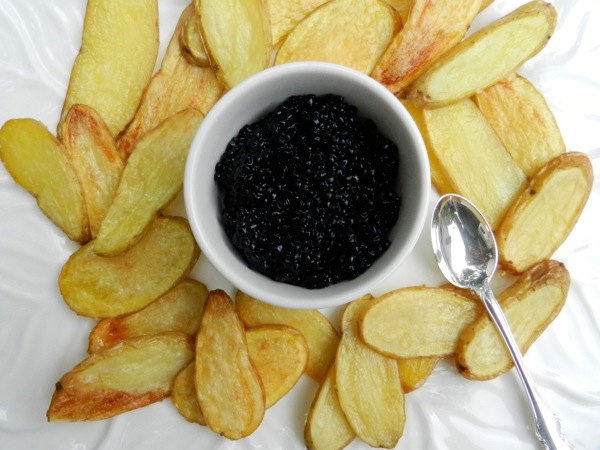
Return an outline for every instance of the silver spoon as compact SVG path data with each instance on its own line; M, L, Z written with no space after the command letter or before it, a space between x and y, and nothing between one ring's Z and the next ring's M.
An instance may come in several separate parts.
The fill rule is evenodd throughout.
M521 353L502 310L493 294L489 283L497 267L498 259L496 242L491 228L479 210L465 198L454 194L442 196L435 207L432 218L431 236L436 259L443 274L455 286L476 292L484 303L490 317L497 327L507 346L532 407L534 416L537 436L544 448L550 450L560 449L571 450L575 448L567 439L558 416L554 413L540 396L535 388L530 374L524 364Z

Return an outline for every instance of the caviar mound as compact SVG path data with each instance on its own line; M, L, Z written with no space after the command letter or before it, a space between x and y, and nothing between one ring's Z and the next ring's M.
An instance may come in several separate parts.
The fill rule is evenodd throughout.
M327 287L341 281L354 279L367 270L390 245L388 233L397 221L401 200L395 189L400 161L396 145L380 133L372 120L360 118L356 108L337 95L329 94L319 96L308 94L290 97L257 122L244 126L229 143L215 169L215 178L221 197L222 223L226 234L251 269L263 274L276 281L312 289Z

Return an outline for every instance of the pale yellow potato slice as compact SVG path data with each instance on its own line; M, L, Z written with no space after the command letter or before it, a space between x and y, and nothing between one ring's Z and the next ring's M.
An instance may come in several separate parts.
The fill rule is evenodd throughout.
M336 388L336 383L335 360L330 366L324 379L321 383L317 392L311 404L304 429L304 437L306 445L309 450L341 450L350 444L355 439L356 435L346 418L340 406Z
M362 341L382 354L395 358L441 357L453 354L461 332L481 314L483 309L480 303L462 296L450 290L420 286L401 288L378 297L364 308L359 319L359 330Z
M212 63L210 59L201 35L197 19L194 10L194 6L192 2L181 16L184 17L183 26L175 29L179 34L181 50L191 63L203 67L210 67ZM193 12L190 14L187 12L189 11Z
M372 71L371 76L395 93L403 91L406 87L423 73L443 54L459 42L463 38L480 7L481 0L449 0L445 1L423 0L414 0L409 10L404 26L395 36L393 40Z
M85 202L84 194L73 166L64 147L48 130L41 122L31 119L10 119L0 128L0 158L16 183L31 193L36 199L40 210L72 240L80 243L84 243L90 239L89 222Z
M471 35L436 60L434 64L411 85L407 92L407 97L421 107L439 107L471 96L495 83L514 71L544 48L555 29L557 17L556 11L552 5L540 0L533 0Z
M297 24L317 8L330 0L266 0L269 13L271 27L272 43L274 46L278 43L294 29Z
M174 381L171 399L180 414L189 422L205 426L206 422L198 401L195 380L195 363L193 360L176 376Z
M425 141L428 146L428 152L434 154L445 172L445 177L452 186L455 193L462 195L472 201L482 212L493 229L496 229L500 221L508 208L526 186L526 176L505 148L494 130L472 100L466 99L442 108L423 110L423 114L427 136Z
M103 120L91 107L83 105L73 105L62 122L59 131L59 136L72 163L81 185L85 200L92 238L96 237L102 221L114 198L121 175L125 165L124 160L118 150L115 140Z
M194 108L206 115L222 94L223 86L218 80L214 71L211 67L200 67L196 64L190 62L179 38L186 23L195 18L194 6L190 5L182 12L161 64L160 69L151 79L145 91L138 109L133 119L119 139L118 144L122 154L129 156L133 151L138 141L167 118L179 112L189 108Z
M422 386L432 373L440 358L438 357L425 357L421 358L397 359L401 383L403 391L406 393L412 392Z
M567 238L577 222L591 192L593 181L593 169L589 156L578 152L568 152L560 155L552 160L537 173L526 188L510 207L496 232L501 268L513 273L519 273L550 257Z
M172 202L182 189L185 164L190 146L198 128L204 117L200 112L194 109L187 109L171 116L150 132L138 143L123 172L112 203L108 209L94 242L94 250L98 255L111 256L118 255L134 245L147 227L157 216L160 212Z
M555 261L546 260L526 271L509 287L498 296L499 301L517 343L522 353L526 352L532 344L557 316L565 303L570 283L569 273L563 264ZM486 380L498 376L512 368L514 363L503 340L492 321L486 315L482 315L461 334L457 347L456 356L457 368L462 375L469 379Z
M241 319L247 327L254 327L267 324L286 325L296 329L302 333L306 340L309 348L309 358L306 369L306 374L319 382L323 379L330 363L334 358L340 338L338 333L331 323L323 314L316 310L296 310L274 306L255 299L242 292L238 292L236 296L236 307Z
M205 304L203 316L196 340L195 381L198 400L207 425L211 430L232 440L240 439L253 433L262 421L265 410L265 395L260 377L250 359L244 326L235 309L233 302L225 292L218 290L210 292Z
M371 72L375 64L390 42L396 29L394 10L379 0L332 0L313 12L296 26L285 39L277 53L276 64L303 61L318 61L334 63L346 66L367 74Z
M227 87L231 88L250 76L259 72L268 66L271 55L271 32L268 12L265 0L194 0L196 11L200 21L200 30L211 59L215 63L219 77Z
M68 306L78 314L98 318L113 317L138 311L168 291L186 277L198 259L200 252L186 219L177 217L158 217L149 227L141 239L127 251L115 257L103 257L96 254L93 249L93 240L71 255L62 269L58 280L61 293Z
M342 334L335 361L336 387L340 406L349 424L359 438L373 447L394 448L403 434L405 422L404 395L402 390L397 362L368 347L358 337L358 320L363 309L373 301L372 296L366 296L347 304L342 317Z
M162 400L170 395L175 375L193 359L194 353L193 343L187 335L176 333L166 333L153 336L147 336L123 342L113 347L91 355L64 375L57 384L46 416L50 422L61 421L86 421L106 419L150 404Z
M399 16L403 25L405 25L409 16L410 11L415 1L416 0L382 0L387 4L395 10Z
M135 113L144 90L154 70L159 47L158 8L157 0L88 0L83 27L81 47L74 63L62 112L62 121L74 104L84 104L93 108L104 120L113 136L117 136L131 120Z
M205 300L208 294L207 288L201 283L192 279L185 279L163 295L139 311L118 317L104 319L98 322L90 333L89 338L88 352L93 353L115 345L119 342L141 336L158 334L163 332L174 331L194 336L199 326Z
M473 96L477 105L496 132L507 150L527 176L532 177L547 163L555 157L566 151L566 147L554 116L542 94L526 78L514 74Z

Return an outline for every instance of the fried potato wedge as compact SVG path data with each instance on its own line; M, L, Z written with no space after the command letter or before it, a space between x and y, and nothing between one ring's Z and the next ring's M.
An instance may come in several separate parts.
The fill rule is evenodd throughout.
M279 325L266 325L247 330L246 337L250 358L260 377L265 394L265 408L271 407L293 388L304 372L308 361L309 351L305 338L298 330L287 326Z
M233 302L225 292L218 290L210 292L205 304L203 316L196 340L195 383L199 403L207 425L211 430L233 440L249 436L261 423L265 412L265 396L260 377L250 359L244 326L235 309Z
M242 292L238 292L236 296L236 307L241 319L247 327L254 327L267 324L286 325L296 329L302 333L306 340L309 348L309 359L306 369L306 374L319 382L324 378L330 362L334 359L339 341L339 334L328 319L317 310L296 310L273 306L253 298Z
M422 358L397 359L402 388L405 393L411 392L422 386L434 370L440 358L438 357L426 357Z
M371 296L366 296L347 304L342 317L342 334L335 361L336 385L340 406L349 424L360 439L373 447L394 448L403 434L405 422L404 397L401 385L397 362L368 347L358 337L358 322L361 311L374 300Z
M532 0L514 11L483 28L459 43L442 56L423 74L411 85L407 92L407 97L420 107L439 107L469 97L504 78L542 50L553 33L556 25L557 16L556 11L552 5L541 0Z
M461 41L480 8L481 0L457 0L445 1L423 0L413 0L403 27L394 37L393 40L375 66L372 72L371 76L395 93L401 92L424 72L443 54Z
M546 260L526 271L510 286L499 295L498 299L517 343L522 353L526 352L531 345L556 317L565 303L570 283L569 273L563 264L555 261ZM456 360L458 371L468 379L487 380L507 372L514 364L503 340L492 321L486 315L482 315L461 334L457 347Z
M59 286L62 296L69 307L78 314L90 317L101 318L113 317L138 311L168 291L186 277L198 259L200 252L186 219L177 217L158 217L149 227L141 239L127 251L115 257L103 257L94 253L92 240L69 257L59 276Z
M62 112L62 121L73 105L82 104L92 107L104 120L113 136L117 136L131 120L137 108L143 92L154 70L159 47L158 8L157 0L116 0L108 2L104 0L88 0L86 8L81 47L74 63Z
M266 0L271 26L272 45L276 45L294 29L296 25L317 8L329 0Z
M321 61L335 63L349 67L367 74L371 72L375 64L390 42L396 30L396 22L393 10L379 0L331 0L313 12L296 26L285 39L277 53L276 64L281 64L300 61Z
M111 348L91 355L64 375L57 384L47 414L48 421L84 421L101 420L157 402L170 395L175 375L193 359L194 353L193 343L188 336L178 333L166 333L153 336L147 336L123 342Z
M227 87L231 88L250 76L261 71L268 66L271 56L271 32L267 7L265 0L194 0L196 12L200 19L200 30L212 61L216 64L218 75Z
M15 182L34 196L41 211L73 241L84 243L90 239L89 222L83 192L74 168L64 147L48 130L41 122L31 119L10 119L0 128L0 158Z
M125 163L118 150L115 140L103 120L91 107L77 104L71 107L60 126L59 136L72 163L81 185L84 196L92 238L96 237L102 221L114 198Z
M419 286L403 288L384 294L368 304L363 310L359 319L359 331L361 339L369 346L385 355L396 358L440 357L450 355L454 352L457 341L462 331L482 313L483 309L480 303L462 296L451 290Z
M425 141L428 146L427 150L440 162L445 173L445 177L452 186L454 192L469 198L482 212L494 230L496 229L501 219L512 203L526 186L526 176L502 144L497 134L472 100L466 99L442 108L422 110L427 136Z
M139 238L147 227L165 207L169 205L182 189L185 164L189 149L196 132L204 116L198 110L188 109L172 115L144 137L137 145L124 170L113 201L103 220L94 243L94 250L97 254L107 256L118 255L132 246Z
M510 207L496 232L501 267L511 273L520 273L539 262L551 257L568 236L577 222L590 194L593 182L593 168L589 157L585 154L577 152L568 152L560 155L552 160L538 172L526 188Z
M355 439L356 435L346 418L340 406L336 388L336 382L335 361L333 361L311 404L305 426L304 433L304 437L306 445L309 450L341 450L351 443Z
M119 139L118 143L120 151L127 156L132 153L138 141L167 118L181 111L191 108L198 110L205 115L222 95L223 85L219 82L213 69L209 67L200 67L196 64L190 62L185 50L181 44L180 36L186 23L195 18L194 7L191 5L183 11L167 48L159 70L151 79L145 91L138 109L133 119Z
M193 2L185 11L191 10L193 14L185 14L185 18L183 22L183 26L178 30L181 49L183 53L190 61L192 63L202 67L209 67L212 65L201 34L196 16L194 12Z
M543 95L524 77L514 74L473 96L477 105L496 132L507 150L527 176L532 177L546 164L552 159L565 152L566 147L556 121Z
M192 361L180 372L176 376L174 381L171 399L180 414L189 422L205 426L206 422L197 397L195 374L195 362Z
M208 290L202 283L189 278L184 280L160 297L139 311L118 317L104 319L98 322L89 335L88 353L93 353L115 345L119 342L141 336L157 334L170 331L179 332L190 335L195 335L199 326L205 300L208 294Z

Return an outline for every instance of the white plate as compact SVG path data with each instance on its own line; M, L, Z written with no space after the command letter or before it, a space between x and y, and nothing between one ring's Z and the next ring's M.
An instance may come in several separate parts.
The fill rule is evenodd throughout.
M168 400L104 421L92 423L48 424L45 415L56 381L86 355L87 335L94 322L73 314L62 301L56 283L61 266L77 247L40 213L32 196L17 186L1 165L0 170L0 449L27 449L130 450L149 449L305 449L302 434L306 413L316 385L305 377L285 399L268 411L263 424L251 437L232 443L198 426L185 422ZM600 449L600 241L598 234L600 200L600 4L595 0L553 0L559 15L557 31L544 51L520 71L538 86L556 115L568 148L588 153L593 160L596 179L590 200L576 228L554 257L566 263L573 280L568 300L562 312L530 350L525 358L545 398L562 418L571 439L578 449ZM80 43L85 0L0 0L0 125L10 118L33 117L55 130L72 66ZM406 396L407 424L398 449L537 449L531 418L514 370L490 382L471 382L458 375L451 361L444 361L421 389ZM393 277L387 280L374 294L409 285L425 283L433 285L443 281L431 255L428 230L425 230L414 254ZM186 2L182 0L159 0L162 51ZM192 275L212 288L233 289L202 258ZM498 0L476 20L475 28L519 6L524 0ZM171 208L171 212L184 213L180 198ZM349 448L368 448L356 440ZM338 316L339 310L326 311L333 318Z

